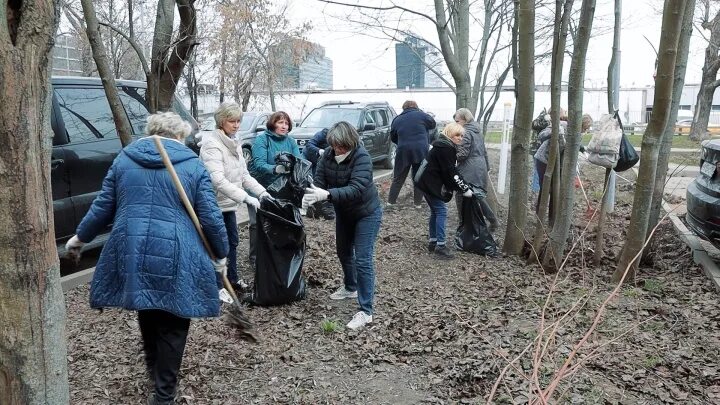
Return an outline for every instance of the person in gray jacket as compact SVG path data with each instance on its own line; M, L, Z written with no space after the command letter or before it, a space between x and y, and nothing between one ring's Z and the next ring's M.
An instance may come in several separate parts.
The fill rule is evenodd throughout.
M480 126L475 120L471 111L466 108L461 108L455 112L453 117L456 123L463 125L465 132L462 141L457 147L457 170L466 182L483 189L483 191L487 191L487 186L489 167L489 162L484 141L484 135ZM488 222L490 232L494 232L498 226L498 221L496 216L484 197L480 201L483 212ZM456 200L458 212L459 226L463 224L462 211L463 195L458 193L456 196Z

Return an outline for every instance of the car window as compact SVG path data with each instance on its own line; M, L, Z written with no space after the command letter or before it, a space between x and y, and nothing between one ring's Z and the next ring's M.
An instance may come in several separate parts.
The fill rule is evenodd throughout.
M383 127L389 125L389 121L387 111L383 109L376 109L378 110L373 110L373 114L375 119L375 121L379 127Z
M55 91L63 120L68 134L69 142L76 142L91 141L100 139L117 138L117 134L113 118L108 101L102 88L66 88L58 87Z
M241 124L239 128L239 131L248 131L252 129L252 126L255 121L255 115L247 115L245 116L244 116L241 122Z
M374 124L375 122L372 111L366 111L364 115L364 124Z
M361 110L357 109L341 108L318 108L309 113L307 117L301 122L301 127L318 128L328 128L340 121L345 121L355 126L359 123L361 115Z
M120 88L119 94L132 127L134 135L144 135L149 113L145 100L145 89L141 88L124 86Z

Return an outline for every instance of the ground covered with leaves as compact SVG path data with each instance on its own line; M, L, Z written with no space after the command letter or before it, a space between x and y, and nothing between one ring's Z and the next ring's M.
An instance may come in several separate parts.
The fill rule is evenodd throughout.
M632 185L620 185L618 208L611 218L603 267L595 268L589 263L595 236L582 234L587 220L580 208L572 236L578 242L565 269L549 274L517 257L490 259L459 252L453 261L438 261L426 251L428 208L414 209L406 196L399 208L385 212L376 251L375 323L357 333L344 327L358 308L353 301L330 301L328 295L342 284L341 270L334 252L334 222L306 219L308 249L304 269L308 284L307 299L288 306L248 310L262 340L256 346L237 340L232 329L218 319L193 321L180 377L178 402L190 404L346 403L397 404L434 403L483 403L498 381L493 403L526 403L532 394L533 373L540 387L545 387L592 322L599 306L615 286L608 281L629 219ZM635 404L682 403L720 403L720 301L716 290L699 269L669 223L660 227L651 260L610 304L598 327L573 363L575 372L559 385L554 399L561 403L612 403ZM66 293L67 306L71 399L72 404L142 404L150 390L143 363L136 313L118 310L89 310L87 286ZM583 169L584 184L592 204L600 194L592 191L603 183L598 171ZM542 317L544 322L543 344L539 355L534 348ZM449 231L456 225L454 204L450 204ZM579 206L586 203L578 190Z

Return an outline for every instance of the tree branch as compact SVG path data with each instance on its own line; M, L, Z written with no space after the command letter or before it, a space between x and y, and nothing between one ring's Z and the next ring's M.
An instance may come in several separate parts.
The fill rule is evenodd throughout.
M370 9L380 11L388 11L397 9L405 12L425 18L430 21L437 25L437 21L430 16L426 14L391 3L394 5L384 7L363 5L357 4L346 3L337 1L329 0L317 0L324 3L337 5L355 8L362 9Z
M117 33L121 36L130 44L137 54L143 70L146 76L150 75L150 69L141 47L133 37L128 35L123 32L120 28L106 22L100 21L99 20L99 24Z

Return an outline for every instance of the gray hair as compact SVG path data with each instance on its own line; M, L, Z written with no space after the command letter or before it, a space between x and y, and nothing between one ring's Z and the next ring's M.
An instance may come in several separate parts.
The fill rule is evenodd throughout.
M225 121L235 119L242 120L243 113L241 107L237 103L233 102L223 102L214 113L214 119L216 124L216 128L220 129Z
M474 119L473 113L468 109L466 108L461 108L457 110L453 116L454 119L457 118L461 119L467 123L473 121Z
M345 121L340 121L332 126L328 131L327 136L327 141L330 146L338 146L352 150L353 149L357 148L360 142L359 134L354 126Z
M190 135L192 128L190 124L184 120L177 114L173 112L161 112L148 116L145 131L147 135L156 135L172 139L183 139Z

